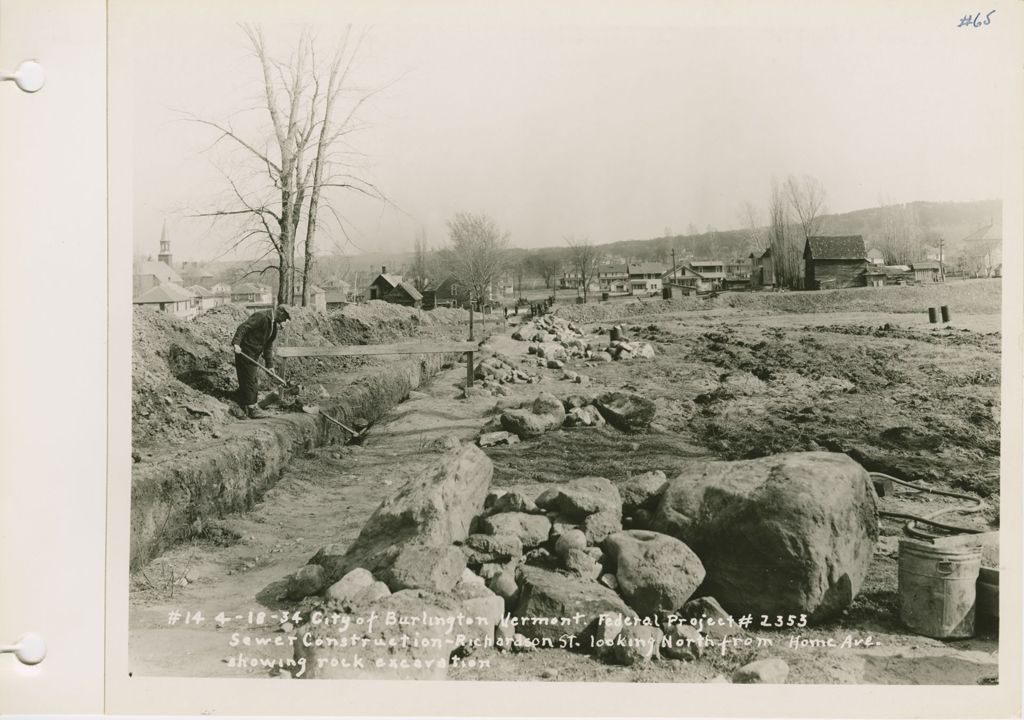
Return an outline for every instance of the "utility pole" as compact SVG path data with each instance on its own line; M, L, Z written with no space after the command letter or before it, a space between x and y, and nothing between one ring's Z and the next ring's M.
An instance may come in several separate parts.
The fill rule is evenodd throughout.
M671 252L672 260L672 274L673 284L676 284L676 254L674 246Z
M940 235L938 244L939 246L939 254L940 276L940 282L944 282L945 276L944 276L943 253L944 240Z

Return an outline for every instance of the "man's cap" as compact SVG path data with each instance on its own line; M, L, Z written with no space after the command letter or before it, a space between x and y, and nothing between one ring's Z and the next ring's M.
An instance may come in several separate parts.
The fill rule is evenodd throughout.
M277 306L276 310L275 317L277 321L285 321L290 320L290 313L287 305L282 304Z

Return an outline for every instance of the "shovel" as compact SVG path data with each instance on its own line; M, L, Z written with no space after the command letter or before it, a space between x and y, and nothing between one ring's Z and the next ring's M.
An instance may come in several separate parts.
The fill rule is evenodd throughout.
M288 388L294 387L294 384L287 381L273 371L242 351L239 355L261 369L280 384Z
M350 434L349 442L361 444L365 438L365 434L369 426L360 431L357 431L331 416L315 405L304 405L302 409L307 413L321 416Z

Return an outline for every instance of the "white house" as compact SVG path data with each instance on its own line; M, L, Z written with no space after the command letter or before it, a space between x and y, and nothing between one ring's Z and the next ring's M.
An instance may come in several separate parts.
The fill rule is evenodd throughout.
M194 294L178 285L173 283L164 283L149 289L133 300L133 304L143 306L151 307L184 319L190 320L196 317L199 311Z

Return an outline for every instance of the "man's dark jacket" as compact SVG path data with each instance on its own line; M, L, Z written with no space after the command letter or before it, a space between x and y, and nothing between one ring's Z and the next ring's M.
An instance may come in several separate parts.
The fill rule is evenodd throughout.
M264 358L266 366L272 368L274 364L273 349L273 343L276 337L277 331L273 310L268 310L254 313L239 326L232 340L232 345L240 345L243 352L251 358L258 360L261 354Z

